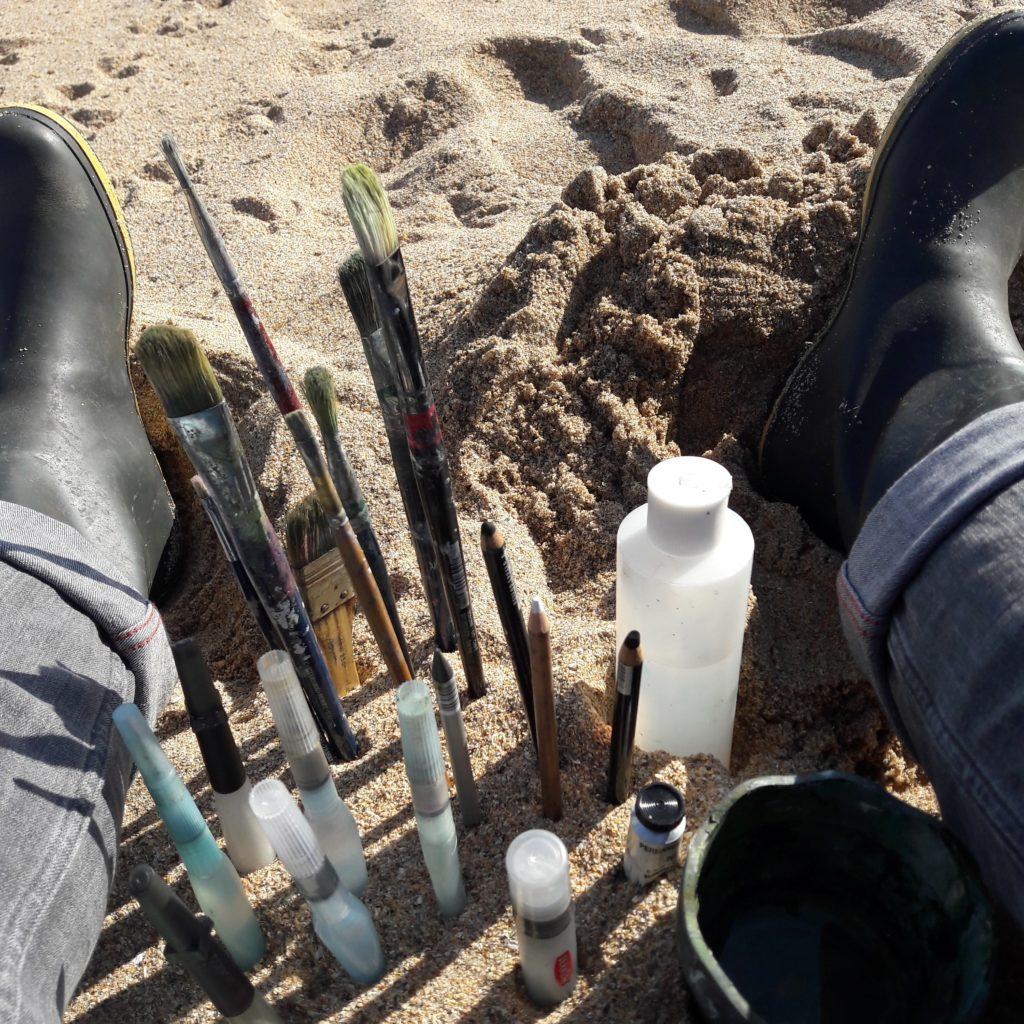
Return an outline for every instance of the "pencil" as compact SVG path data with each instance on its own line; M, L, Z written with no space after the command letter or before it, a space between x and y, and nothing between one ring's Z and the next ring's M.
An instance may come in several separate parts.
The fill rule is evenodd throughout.
M556 717L555 713L549 621L541 599L535 595L531 601L528 629L532 681L538 740L538 763L541 781L542 813L552 822L562 818L562 801Z
M643 661L643 655L639 632L634 630L628 633L618 653L616 676L616 698L613 717L607 792L607 800L617 806L626 800L632 788L632 764Z

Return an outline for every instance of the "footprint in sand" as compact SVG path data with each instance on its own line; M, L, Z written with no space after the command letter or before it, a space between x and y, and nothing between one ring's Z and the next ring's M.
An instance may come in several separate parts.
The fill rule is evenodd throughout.
M70 100L78 100L83 98L93 92L96 86L89 82L82 82L80 83L64 85L59 87L59 91Z
M277 214L267 200L253 196L239 197L232 200L231 205L235 211L252 217L266 223L274 223L277 219Z
M136 53L129 59L114 56L101 58L98 62L98 67L107 75L112 78L121 80L136 76L142 69L138 62L146 55L141 51Z
M0 38L0 66L11 66L17 63L20 59L20 50L29 45L30 40L23 38Z

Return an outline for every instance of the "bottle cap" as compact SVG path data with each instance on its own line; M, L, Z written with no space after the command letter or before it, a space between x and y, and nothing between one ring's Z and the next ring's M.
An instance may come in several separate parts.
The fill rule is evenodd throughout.
M668 554L680 557L690 557L702 554L712 549L718 540L732 484L731 474L722 466L708 459L696 457L679 457L660 462L648 473L648 501L647 528L650 541Z
M664 782L656 782L644 787L638 791L635 804L635 810L638 820L646 827L654 832L665 833L673 831L685 820L685 803L683 795L676 787Z
M532 921L552 920L563 913L571 901L568 854L564 843L554 834L546 830L534 829L522 833L511 842L506 855L506 866L513 909L519 917Z
M148 864L139 864L132 869L128 886L146 916L166 943L165 955L169 961L181 963L209 997L218 1011L228 1019L240 1016L252 1005L255 995L253 986L239 968L220 940L212 935L212 923L205 917L197 917L189 910L178 896Z
M334 870L327 861L308 821L299 809L283 783L275 779L266 779L254 786L250 795L250 806L279 858L295 881L296 885L307 899L322 900L331 895L337 887L338 881Z
M402 683L398 690L396 699L404 761L411 789L414 808L419 814L430 815L438 813L448 803L449 797L439 737L429 688L424 680L414 679Z

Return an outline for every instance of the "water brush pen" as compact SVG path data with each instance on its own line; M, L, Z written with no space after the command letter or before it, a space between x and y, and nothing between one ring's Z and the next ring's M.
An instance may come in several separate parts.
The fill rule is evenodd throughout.
M360 984L371 985L383 975L386 965L373 919L364 904L344 886L318 843L312 828L279 780L267 779L255 785L251 797L252 807L282 862L310 907L316 934L353 980Z
M270 1007L233 960L220 940L212 934L212 923L207 917L194 915L178 896L148 864L137 864L129 876L129 891L138 902L144 914L165 942L164 954L166 961L182 966L209 998L218 1012L232 1024L283 1024L280 1016Z
M411 659L399 616L386 563L364 497L341 442L338 427L338 403L334 382L326 368L321 366L307 370L303 383L303 390L319 429L331 476L358 541L376 582L407 663L411 665Z
M220 513L201 476L195 475L190 480L196 496L208 517L237 582L240 591L268 646L272 649L281 645L282 641L266 613L247 573L228 535Z
M473 775L457 685L450 665L439 648L435 648L431 672L436 694L460 807L461 816L465 827L475 827L482 819L479 793Z
M616 696L613 717L607 790L606 797L609 802L620 806L632 792L632 765L643 662L643 656L639 631L633 630L627 634L618 653L616 671Z
M363 165L350 165L343 174L343 197L348 214L363 253L374 302L380 316L402 397L407 439L416 479L439 564L445 596L455 625L459 650L471 698L479 698L487 692L474 620L448 462L434 400L426 373L397 231L388 200L374 171Z
M135 351L163 406L168 420L192 463L207 486L221 514L223 524L272 623L286 643L326 743L335 759L355 759L359 749L336 695L332 681L285 553L264 509L231 415L206 357L192 332L167 325L144 330Z
M305 702L290 659L282 651L270 651L257 660L257 669L270 706L273 718L307 817L324 852L347 889L359 896L366 890L368 878L366 863L357 826L352 813L339 795L316 735L315 725Z
M449 796L438 733L429 689L424 681L419 679L406 682L398 689L396 699L403 755L422 852L442 917L451 917L460 913L466 905L466 895L457 847L457 836Z
M507 555L504 537L492 522L484 521L481 527L481 549L505 638L509 651L535 750L537 746L537 736L529 648L523 615Z
M267 387L290 431L325 512L330 517L335 540L359 602L393 681L398 684L410 677L411 673L377 585L342 506L323 453L318 445L308 416L300 407L298 397L282 363L227 252L224 242L208 212L196 193L173 138L165 134L160 145L185 195L194 224L227 296Z
M562 818L562 797L558 747L557 724L555 710L549 621L541 599L535 596L531 601L528 632L531 661L531 670L538 739L538 765L540 773L542 804L542 814L553 822Z
M220 820L228 855L240 874L246 874L273 861L274 853L250 810L248 798L251 788L221 700L199 646L193 638L187 638L172 644L172 652L182 687L191 728L197 740L214 796L214 805Z
M371 292L362 253L356 250L339 268L339 282L359 334L379 404L397 481L433 624L436 645L444 652L454 652L457 647L455 629L444 593L429 527L417 485L408 443L396 371L391 362L390 353Z
M145 783L186 868L193 890L202 909L213 922L219 936L240 968L245 971L254 966L265 952L265 941L234 866L217 845L199 810L184 784L171 765L138 708L133 704L125 703L114 709L113 720Z

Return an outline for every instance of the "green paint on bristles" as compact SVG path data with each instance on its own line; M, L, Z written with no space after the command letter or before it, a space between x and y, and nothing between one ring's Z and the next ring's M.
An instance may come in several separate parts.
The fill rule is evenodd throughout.
M289 560L294 568L302 568L335 549L335 542L328 517L314 494L310 494L287 513L285 527L285 545Z
M366 338L380 328L380 319L372 295L366 271L366 261L361 251L355 251L338 269L339 282L360 336Z
M338 406L334 382L326 367L318 366L310 369L305 375L303 382L303 390L323 438L336 436L338 429Z
M175 418L203 411L223 402L223 395L206 355L192 331L169 324L150 326L142 334L134 350L147 376L157 393L168 417Z
M399 246L396 227L387 196L375 172L364 164L350 164L343 173L342 180L343 199L354 231L364 256L370 264L377 266L393 255Z

